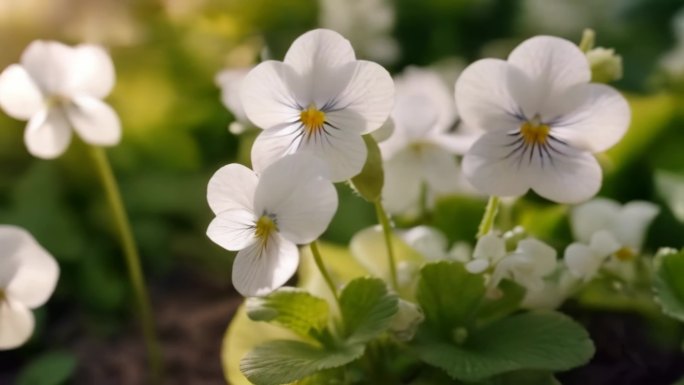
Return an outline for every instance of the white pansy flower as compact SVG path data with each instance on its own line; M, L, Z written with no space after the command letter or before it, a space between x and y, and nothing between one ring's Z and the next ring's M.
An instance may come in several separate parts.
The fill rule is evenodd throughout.
M227 69L220 72L216 75L215 80L216 85L220 87L221 91L221 100L223 104L233 115L235 119L229 126L229 130L233 135L238 135L246 131L248 128L253 126L249 121L244 111L240 97L240 93L242 82L252 68L239 68L237 69Z
M419 205L423 187L431 195L437 194L444 195L460 191L464 189L460 168L454 156L465 152L475 140L472 135L456 135L450 132L456 122L456 112L452 95L437 73L425 69L409 68L395 82L396 98L391 117L394 123L394 132L386 141L379 143L384 162L385 181L383 188L383 200L386 209L393 213L405 212Z
M252 148L252 163L257 173L285 155L304 150L312 152L328 163L332 182L342 181L357 175L362 169L367 157L367 150L361 135L369 133L383 125L390 113L393 103L394 87L389 73L378 64L356 59L352 46L347 40L334 31L319 29L308 32L296 39L288 51L283 62L265 61L255 67L244 79L241 92L242 105L249 120L264 130L257 138Z
M506 250L505 239L491 232L478 239L473 254L473 259L466 264L466 268L470 273L477 274L483 273L491 267L496 265L499 261L505 257L507 253Z
M40 158L55 158L63 153L71 141L72 129L86 142L93 145L110 146L119 143L121 135L121 124L115 111L100 99L108 95L113 87L115 80L114 68L109 56L101 47L92 45L81 45L70 47L58 42L46 41L35 41L26 48L19 63L11 65L0 74L0 106L9 115L20 120L28 120L24 138L28 151L33 155Z
M30 337L34 328L34 316L30 310L41 306L48 300L55 288L59 274L59 269L58 265L51 255L37 243L29 233L19 227L7 225L0 225L0 243L2 247L0 254L0 350L16 348L26 342Z
M496 287L503 278L508 278L520 284L530 290L534 290L543 287L545 278L554 272L557 266L556 251L545 243L533 238L528 238L520 241L515 251L507 255L503 258L499 260L494 269L490 283L491 287Z
M593 153L605 151L622 138L630 122L630 109L625 99L611 87L601 84L590 84L591 73L587 59L580 49L569 41L551 36L539 36L527 40L514 49L506 61L494 59L479 60L466 68L456 83L457 109L464 124L486 131L467 152L463 160L463 170L466 177L477 190L496 196L519 196L531 189L545 198L562 203L580 202L594 196L601 185L602 171Z
M307 152L285 157L265 169L260 175L239 164L231 164L219 169L209 181L207 197L210 206L216 217L208 227L207 234L211 240L226 249L238 252L233 267L232 278L235 288L244 296L263 296L285 284L294 274L299 262L299 253L296 245L313 242L326 230L337 208L338 200L335 188L326 177L326 170L321 161Z

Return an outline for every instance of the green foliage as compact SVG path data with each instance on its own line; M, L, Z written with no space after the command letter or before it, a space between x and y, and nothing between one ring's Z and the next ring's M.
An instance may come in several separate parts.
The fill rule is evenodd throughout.
M347 284L340 296L340 305L342 317L344 324L344 335L348 344L365 343L375 338L389 328L392 318L398 312L398 300L396 295L389 293L385 282L377 278L357 278Z
M259 297L249 298L246 303L248 317L255 321L262 321L275 323L291 330L301 336L311 336L313 332L321 331L326 325L328 321L329 311L328 303L323 299L316 297L301 289L284 287L265 297Z
M319 371L339 367L355 360L362 356L364 352L364 345L359 344L330 347L322 347L299 341L275 340L260 345L250 352L241 360L240 369L248 379L256 385L276 385L285 384L302 379Z
M61 385L66 384L73 374L76 367L76 359L72 353L61 351L53 351L44 354L31 361L27 366L23 368L18 377L15 385Z
M664 313L680 321L684 321L684 278L684 252L678 252L680 253L665 255L662 259L654 280L654 288L657 299L661 306Z
M362 136L368 152L364 166L360 173L350 180L351 185L358 194L366 200L370 202L374 202L380 199L384 182L383 162L380 150L374 138L369 133Z
M553 371L566 370L586 363L594 354L594 347L586 331L579 325L568 317L556 312L531 312L506 318L473 332L460 345L425 332L418 336L415 348L421 359L427 363L444 370L453 378L465 381L479 381L498 374L516 370L529 369Z
M521 303L524 298L526 291L524 287L508 279L503 279L498 287L498 290L492 298L486 298L478 310L478 320L481 324L491 322L505 317L518 310Z

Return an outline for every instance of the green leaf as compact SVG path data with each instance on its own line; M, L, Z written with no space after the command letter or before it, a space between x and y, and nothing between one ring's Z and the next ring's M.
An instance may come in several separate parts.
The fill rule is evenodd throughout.
M388 292L385 282L379 278L356 278L346 285L340 296L340 308L344 325L345 336L349 344L358 343L364 343L378 336L390 327L392 319L398 310L398 300L397 296Z
M491 385L518 385L522 384L527 385L562 385L555 378L552 373L544 371L539 371L523 370L504 374L492 381L491 380Z
M365 346L361 344L346 345L337 347L333 349L328 349L300 341L286 340L275 340L260 345L246 355L240 362L240 369L247 378L256 385L274 385L287 384L304 378L320 371L342 366L359 358L364 354Z
M487 298L478 310L478 321L481 323L488 323L506 317L519 309L521 303L524 298L526 291L524 287L508 279L503 279L498 287L500 296L493 298Z
M353 177L350 181L353 188L361 197L370 202L374 202L380 198L384 182L383 164L380 150L375 140L369 133L362 136L368 152L366 161L363 168L359 174Z
M480 381L496 375L516 370L531 370L562 371L585 364L594 354L594 346L587 333L581 326L568 317L556 312L530 312L506 318L481 329L468 336L464 344L458 345L428 333L421 334L416 343L416 351L423 361L446 371L452 378L464 381Z
M60 385L65 384L68 379L72 376L76 366L76 360L73 354L67 352L55 351L44 354L30 362L20 373L15 385Z
M678 252L680 253L665 255L662 259L654 280L654 287L656 298L665 314L680 321L684 321L684 278L684 251Z
M479 274L472 274L466 271L462 263L450 261L439 261L441 262L427 264L421 269L417 292L417 299L425 313L426 323L432 329L445 335L450 335L456 328L466 326L483 299L485 292L484 277Z
M314 296L302 289L283 287L265 297L258 297L248 298L246 304L248 317L255 321L271 322L289 329L302 336L311 336L311 330L322 330L328 322L329 310L328 303L324 300Z

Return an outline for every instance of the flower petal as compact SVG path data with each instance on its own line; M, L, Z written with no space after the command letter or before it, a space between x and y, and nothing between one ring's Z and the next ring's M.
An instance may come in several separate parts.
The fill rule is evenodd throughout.
M631 117L630 107L624 97L614 89L602 84L590 84L583 86L577 87L570 92L580 96L567 96L582 101L575 109L557 118L552 125L552 133L556 135L577 147L596 153L604 151L616 144L624 135L630 123Z
M531 258L534 268L535 276L543 277L555 271L557 259L556 261L557 254L555 249L543 242L533 238L528 238L520 241L517 247L517 252L525 255Z
M435 228L423 225L419 225L401 234L401 238L410 246L421 254L425 259L434 261L439 260L446 259L446 252L448 244L448 240L444 234Z
M565 249L564 262L570 272L576 277L588 281L594 277L598 271L605 258L597 255L593 252L591 248L583 244L575 242L571 244Z
M430 189L439 194L447 194L457 192L461 187L460 176L461 178L461 171L454 155L438 147L427 146L422 149L420 158L423 175Z
M121 138L121 124L118 116L114 110L107 104L95 98L87 96L82 96L72 99L72 104L68 105L66 109L66 113L69 121L73 126L78 135L87 143L100 146L112 146L118 144Z
M326 115L326 122L340 130L356 132L362 134L369 133L381 127L388 118L394 103L394 86L391 76L383 67L375 63L366 61L358 61L353 64L353 71L344 88L334 94Z
M69 144L72 136L72 131L66 119L63 110L56 108L42 110L30 119L24 134L25 143L29 152L34 156L45 159L50 159L58 157L65 151Z
M506 255L506 248L504 239L493 233L489 233L482 236L477 242L473 254L473 258L478 259L486 259L496 263L500 259Z
M257 213L266 213L274 215L278 228L279 233L286 239L297 244L309 243L317 239L327 228L337 209L338 203L337 193L333 185L327 178L327 171L325 165L321 160L310 153L304 152L287 156L265 169L260 178L255 194L255 209Z
M245 297L254 296L264 296L283 285L294 275L299 263L299 252L296 245L277 234L273 234L266 243L256 242L237 253L232 270L232 281L237 291Z
M224 166L216 171L209 181L207 191L207 200L211 209L215 214L232 209L241 209L253 211L254 196L258 180L257 175L250 169L240 164L234 163Z
M608 256L619 250L622 246L612 233L606 230L599 230L591 236L591 241L589 246L594 254L603 258Z
M294 92L287 83L286 78L294 76L286 74L293 71L290 67L280 62L274 61L266 61L259 64L247 74L243 80L240 93L242 106L247 117L254 125L263 129L268 129L288 123L298 124L300 117L300 112L307 107L299 103L295 96Z
M392 114L409 114L427 123L427 131L434 133L444 133L452 126L456 119L456 108L452 93L441 78L439 74L434 71L415 67L409 67L395 80L396 98L395 105ZM421 113L420 109L415 108L421 100L432 106L428 113ZM403 123L407 120L398 118L397 121ZM431 114L434 114L434 118L426 119ZM415 139L421 139L425 135L420 135Z
M636 251L641 250L648 228L660 211L659 207L652 203L645 201L633 201L624 205L622 209L611 226L611 230L622 245L631 247Z
M367 149L363 138L357 133L335 129L330 129L315 136L303 139L301 145L303 150L309 151L326 161L330 173L329 177L332 182L339 182L344 181L353 177L360 173L366 161L367 155Z
M257 219L254 214L250 211L242 209L232 209L221 212L211 222L207 230L207 236L214 242L224 248L231 251L241 250L255 242L255 224Z
M565 146L560 152L554 153L551 162L547 161L545 165L540 162L533 162L533 174L530 174L530 180L531 188L541 196L550 200L561 203L578 203L590 199L599 191L602 179L602 170L594 156L587 152L579 151L569 146Z
M85 44L74 47L72 53L69 63L66 88L72 96L79 95L87 95L99 99L106 97L111 91L115 83L115 72L113 63L109 55L101 46Z
M4 70L0 76L0 107L9 115L14 118L21 120L28 120L37 113L44 107L43 95L26 70L19 65L13 64Z
M251 154L252 167L255 173L259 174L270 165L287 155L295 152L300 148L303 138L303 131L299 123L293 124L284 124L262 131L257 137L252 145Z
M3 240L7 237L13 238L13 243L18 242L17 248L13 252L17 262L17 270L5 290L8 297L20 302L29 308L35 308L43 305L53 293L59 277L59 266L52 256L26 231L18 227L2 225L0 230L4 235Z
M591 78L591 71L588 61L583 53L574 43L562 38L547 36L536 36L525 41L516 47L508 57L508 63L521 71L526 76L510 78L508 82L516 98L528 119L533 118L534 114L542 113L550 103L558 102L557 95L578 84L588 83ZM525 89L519 86L525 84ZM525 77L526 81L520 82ZM518 86L512 86L517 82Z
M522 167L526 164L519 165L516 158L510 156L512 150L511 145L512 139L504 132L488 132L481 136L473 145L463 158L462 164L463 172L466 178L477 190L490 195L501 196L519 196L525 194L530 187L528 179L528 167Z
M241 68L239 69L231 69L222 71L215 77L215 82L221 89L221 100L224 105L234 116L237 121L243 122L247 120L241 100L240 93L243 81L250 70L249 68Z
M73 48L59 42L36 40L31 43L23 52L21 58L21 63L39 88L47 95L61 94L70 95L68 84L68 74L73 63L74 53Z
M507 78L518 75L515 68L511 69L510 65L504 61L495 59L483 59L472 64L463 71L456 82L455 89L456 106L460 117L467 126L480 130L506 130L517 129L520 124L520 108L510 92Z
M6 350L16 348L24 344L30 337L33 331L35 322L32 313L23 303L7 298L0 302L0 350Z
M589 244L594 234L601 230L608 230L611 224L616 220L621 208L619 204L615 201L603 198L596 198L572 209L570 216L570 223L575 239L585 244Z
M402 213L418 205L421 193L422 185L422 169L420 160L410 148L398 152L390 159L384 162L384 183L382 191L383 203L387 211L391 213Z

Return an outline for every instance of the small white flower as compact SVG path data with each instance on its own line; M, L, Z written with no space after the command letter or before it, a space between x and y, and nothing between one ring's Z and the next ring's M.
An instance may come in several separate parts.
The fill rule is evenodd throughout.
M240 91L242 86L242 82L252 68L240 68L238 69L229 69L221 71L216 75L215 82L221 89L221 100L224 105L233 115L235 119L229 126L229 131L235 135L243 133L252 125L247 118L240 98Z
M467 152L463 161L463 170L466 177L478 190L495 196L519 196L531 189L545 198L562 203L580 202L596 194L601 184L602 174L600 166L592 154L606 150L619 141L626 131L630 121L630 109L625 99L611 87L601 84L590 84L591 74L588 60L579 48L569 41L557 37L539 36L527 40L512 51L507 61L492 59L479 60L466 68L456 83L456 100L459 114L465 124L486 131Z
M209 182L207 196L209 204L216 217L208 227L207 234L211 240L226 249L238 252L233 267L232 278L235 288L244 296L263 296L285 284L296 271L299 261L299 253L296 245L309 243L317 239L327 228L337 208L338 203L336 190L327 178L326 171L320 160L307 153L301 153L285 157L268 167L259 175L239 164L230 164L218 170Z
M16 348L26 342L32 334L34 327L34 318L31 310L41 306L48 300L55 288L59 274L59 267L51 255L41 247L29 233L19 227L7 225L0 225L0 244L2 248L0 255L0 350Z
M445 195L463 190L463 181L455 156L465 153L475 139L472 135L455 135L450 132L456 122L456 113L453 97L437 73L424 69L410 68L395 81L396 99L391 118L395 126L393 134L386 141L379 143L384 161L385 182L383 188L383 198L386 209L393 213L402 213L418 206L424 185L429 194Z
M466 264L466 268L470 273L479 274L484 272L491 267L494 266L507 255L505 241L502 237L490 232L479 239L476 244L473 254L473 259Z
M611 233L605 230L601 230L594 233L588 245L583 243L577 242L572 243L566 248L564 256L564 261L569 271L576 277L581 279L586 282L590 280L596 275L607 258L621 248L620 244L614 238Z
M544 283L544 279L555 271L557 265L556 252L553 248L542 242L533 238L527 238L519 242L516 250L512 253L499 260L494 269L490 283L491 287L496 287L503 278L509 278L525 287L529 290L535 290L543 287Z
M252 163L257 173L283 156L302 150L309 150L329 164L331 180L335 182L348 179L361 172L367 156L367 149L361 136L377 129L385 122L392 108L394 89L392 80L388 72L376 63L357 60L351 44L339 34L329 30L319 29L308 32L296 39L288 51L283 62L265 61L255 67L243 81L241 93L242 105L249 120L264 130L257 138L252 148Z
M528 287L524 298L520 306L527 309L544 309L549 310L558 308L573 292L577 286L577 280L564 266L559 264L557 268L557 271L544 279L541 287Z
M20 64L12 64L0 74L0 106L9 115L20 120L28 120L24 137L29 153L40 158L55 158L62 154L70 143L73 129L86 143L102 146L113 146L121 140L121 124L115 111L101 100L109 94L114 85L115 77L113 65L109 56L101 47L92 45L82 45L70 47L58 42L46 41L33 41L22 54Z

